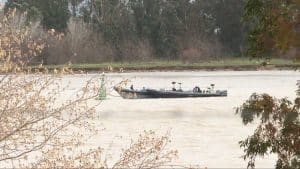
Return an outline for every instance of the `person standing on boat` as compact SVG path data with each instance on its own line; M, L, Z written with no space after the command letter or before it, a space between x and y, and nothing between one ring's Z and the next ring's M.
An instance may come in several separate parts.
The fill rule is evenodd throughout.
M173 87L172 90L172 91L176 91L176 90L175 86L176 82L172 82Z

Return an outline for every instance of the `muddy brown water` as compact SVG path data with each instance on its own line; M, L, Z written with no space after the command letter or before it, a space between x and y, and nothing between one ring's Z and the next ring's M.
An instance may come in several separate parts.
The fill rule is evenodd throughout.
M245 126L243 125L240 117L234 113L236 107L241 105L253 92L262 93L268 93L277 97L287 97L291 99L295 98L296 81L300 79L300 73L295 71L215 71L213 72L202 71L198 72L151 72L137 73L107 74L106 77L109 82L108 88L124 79L130 79L135 88L149 87L159 89L172 87L171 81L182 82L183 89L191 89L196 85L202 87L206 87L213 83L216 84L216 89L228 89L228 97L204 98L164 99L128 100L120 98L116 92L111 92L107 100L103 101L98 109L100 116L99 125L106 129L99 136L91 139L89 144L96 146L100 145L105 148L110 150L111 159L117 158L122 148L127 148L131 140L135 138L145 130L153 130L163 134L169 131L172 141L168 148L176 148L179 152L179 159L173 163L187 165L199 165L203 167L216 168L244 168L248 165L241 157L243 152L239 147L238 142L250 135L254 131L256 124ZM273 168L277 157L273 155L262 158L257 161L257 167L268 168ZM92 75L87 76L77 75L65 79L71 81L71 85L75 89Z
M179 152L179 159L176 159L173 164L188 165L200 165L201 167L216 168L244 168L248 165L241 157L243 153L239 146L238 142L250 135L254 130L257 124L244 126L240 117L235 114L235 108L243 103L253 92L262 93L266 93L278 97L287 97L291 99L295 98L296 83L300 78L300 72L292 71L216 71L210 72L206 71L192 72L156 72L120 73L107 74L106 77L108 81L107 87L111 87L122 80L126 79L130 79L135 88L149 87L159 89L172 87L171 81L182 82L183 89L191 89L196 85L202 88L206 87L213 83L216 89L228 89L228 97L202 98L166 99L157 99L129 100L123 99L114 91L110 92L107 100L103 101L97 109L100 119L94 121L98 127L104 129L100 134L90 138L86 144L92 147L100 146L105 149L106 157L110 159L111 163L118 158L122 149L127 148L130 144L132 139L136 139L139 134L146 130L151 130L155 131L159 134L164 134L169 132L172 142L168 145L168 149L177 149ZM70 83L69 94L80 88L86 81L92 77L99 76L96 74L80 75L65 76L63 80ZM257 161L257 168L274 168L276 157L275 155L262 158Z

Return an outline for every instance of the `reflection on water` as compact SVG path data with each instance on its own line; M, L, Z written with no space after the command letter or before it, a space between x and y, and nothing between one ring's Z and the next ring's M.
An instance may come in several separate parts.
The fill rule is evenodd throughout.
M108 74L107 77L111 84L115 84L124 79L130 79L135 88L149 87L158 89L163 88L171 88L171 81L183 82L183 89L191 89L196 85L202 87L207 87L212 83L216 84L216 89L228 89L228 97L222 98L201 98L167 99L127 100L117 97L117 93L112 92L108 99L103 102L99 108L101 120L98 122L99 126L103 126L107 129L98 137L92 138L88 144L93 145L97 145L105 148L109 147L112 153L112 158L117 157L120 149L129 145L131 138L135 138L140 133L145 130L154 130L160 133L164 133L170 130L172 141L169 147L178 149L180 154L180 158L176 163L185 165L194 164L199 164L203 167L216 168L241 167L245 168L246 164L241 157L243 152L239 147L238 142L252 133L256 125L247 126L243 126L239 117L234 114L234 108L242 104L253 92L262 93L268 93L274 96L294 98L296 93L294 91L296 82L299 78L300 73L292 71L245 71L241 72L223 71L215 72L160 72L138 73ZM71 88L75 89L81 86L83 82L94 75L86 76L76 75L66 77L65 81L71 81ZM265 159L257 161L257 167L270 168L274 167L276 157L265 157Z

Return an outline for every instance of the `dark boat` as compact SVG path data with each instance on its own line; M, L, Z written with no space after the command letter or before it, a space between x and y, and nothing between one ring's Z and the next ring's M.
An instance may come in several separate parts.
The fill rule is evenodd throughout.
M151 98L146 89L139 90L131 89L126 89L119 87L114 87L114 90L119 93L120 96L125 99L140 99Z
M180 98L197 97L225 97L227 96L227 92L226 90L220 91L221 90L211 91L203 91L199 92L195 91L180 91L164 90L160 90L148 89L146 90L151 97L152 98Z
M137 90L132 87L130 88L132 89L125 89L121 87L114 87L114 88L120 95L122 97L125 99L137 99L156 98L180 98L199 97L226 97L227 95L227 90L214 90L214 85L210 85L212 86L206 90L200 90L200 88L196 86L193 90L189 91L183 91L181 88L177 90L174 88L171 90L164 90L148 89L144 88L141 90Z

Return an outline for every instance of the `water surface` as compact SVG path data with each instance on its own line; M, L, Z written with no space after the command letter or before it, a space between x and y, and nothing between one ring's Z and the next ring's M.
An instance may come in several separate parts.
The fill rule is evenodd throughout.
M287 97L291 99L295 98L296 81L300 79L300 73L293 71L221 71L211 72L201 71L199 72L158 72L136 73L108 74L107 78L111 84L115 84L124 79L130 79L135 88L149 87L158 89L163 88L172 88L171 81L183 82L182 88L191 89L196 85L202 87L207 87L212 83L216 84L217 89L228 89L228 97L202 98L168 99L126 100L120 98L116 92L112 92L107 100L102 103L98 110L101 118L97 123L105 129L101 135L91 139L88 144L93 145L99 145L110 150L112 159L117 158L121 148L126 148L130 144L131 138L136 138L138 134L146 130L154 130L161 134L170 131L172 141L168 147L178 149L180 157L175 164L194 165L199 163L201 167L218 168L245 168L248 164L240 157L243 153L237 142L252 134L257 125L243 126L241 118L234 113L234 109L245 101L253 92L262 93L268 93L277 97ZM74 90L81 86L84 81L95 75L77 75L65 77L65 80L71 81L71 86ZM276 160L276 156L270 156L257 161L257 167L264 168L273 168Z

